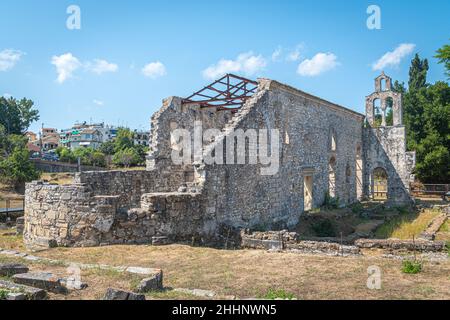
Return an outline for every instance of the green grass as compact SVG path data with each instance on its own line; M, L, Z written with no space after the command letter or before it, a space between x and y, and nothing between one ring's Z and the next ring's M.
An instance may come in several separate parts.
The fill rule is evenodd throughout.
M284 300L293 300L297 298L294 295L294 294L284 291L286 290L280 289L278 290L270 289L269 290L262 298L269 300L283 299Z
M402 262L402 272L408 274L416 274L421 272L422 270L422 264L421 262L406 260Z

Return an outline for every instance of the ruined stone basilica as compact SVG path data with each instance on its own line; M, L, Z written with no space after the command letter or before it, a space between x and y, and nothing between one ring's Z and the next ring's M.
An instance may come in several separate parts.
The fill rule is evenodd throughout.
M375 92L366 97L366 116L273 80L260 79L256 82L232 75L228 75L188 98L171 97L164 100L161 109L154 114L151 121L151 151L147 158L147 169L143 171L113 171L79 172L71 185L54 185L39 181L27 184L26 192L24 240L30 248L58 246L93 246L124 243L155 244L161 241L175 241L189 239L194 236L212 237L224 226L235 228L250 228L263 225L268 229L295 226L302 213L321 206L327 196L337 199L342 206L364 199L384 198L391 204L410 202L409 184L415 163L415 153L406 151L406 134L402 119L402 95L392 90L392 79L382 73L375 81ZM279 132L279 159L277 172L272 175L260 175L263 164L209 164L202 161L177 165L172 161L173 143L171 132L179 127L193 132L195 123L200 121L204 129L213 128L221 130L219 136L203 142L203 153L207 154L227 139L234 139L236 130L276 128ZM246 151L258 149L257 141L248 141Z

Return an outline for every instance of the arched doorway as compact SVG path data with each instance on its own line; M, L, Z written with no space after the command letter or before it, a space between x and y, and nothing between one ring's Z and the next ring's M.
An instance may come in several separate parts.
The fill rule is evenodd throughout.
M380 167L373 169L372 178L372 198L375 200L387 200L388 198L388 177L387 173L385 169L381 167Z

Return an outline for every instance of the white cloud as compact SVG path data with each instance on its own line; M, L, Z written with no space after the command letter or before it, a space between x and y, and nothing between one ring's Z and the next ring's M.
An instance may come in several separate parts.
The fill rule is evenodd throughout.
M401 44L396 48L392 51L386 53L377 61L372 65L373 70L381 70L389 66L398 66L403 58L412 53L416 45L412 44L404 43L405 44Z
M7 71L13 68L21 58L24 54L24 53L18 50L8 49L4 49L6 50L0 51L0 71Z
M113 63L107 62L109 61L98 59L96 59L92 62L88 62L86 65L87 69L95 73L100 75L100 74L108 72L116 72L118 69L118 65Z
M100 100L94 99L93 102L95 104L98 106L103 106L104 104L104 102Z
M337 60L337 56L332 53L318 53L311 59L306 59L299 64L297 71L298 74L302 76L310 76L312 77L333 69L340 64Z
M166 69L164 65L164 64L159 61L155 61L157 62L153 62L146 64L142 70L142 73L147 77L149 77L155 79L159 77L165 76L167 73Z
M280 58L282 54L283 50L281 46L278 46L276 50L272 53L272 61L277 62L275 61L280 61Z
M222 59L215 65L209 67L203 71L203 76L208 79L215 79L220 77L228 73L237 73L241 72L245 74L250 76L255 74L263 70L267 64L266 60L260 55L254 55L253 52L241 53L235 60L228 60Z
M295 62L299 60L300 60L301 56L301 50L303 49L303 45L301 44L300 44L296 46L295 49L288 53L286 57L286 60L291 62Z
M62 84L64 82L69 78L73 77L73 74L81 65L80 61L74 56L70 52L59 56L53 56L51 64L55 65L58 76L57 78L57 82Z

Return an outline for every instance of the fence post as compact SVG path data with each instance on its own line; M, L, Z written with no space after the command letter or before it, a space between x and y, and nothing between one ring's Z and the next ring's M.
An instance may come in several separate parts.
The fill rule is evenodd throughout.
M10 200L8 197L5 201L6 207L6 222L10 221L9 220L9 214Z

